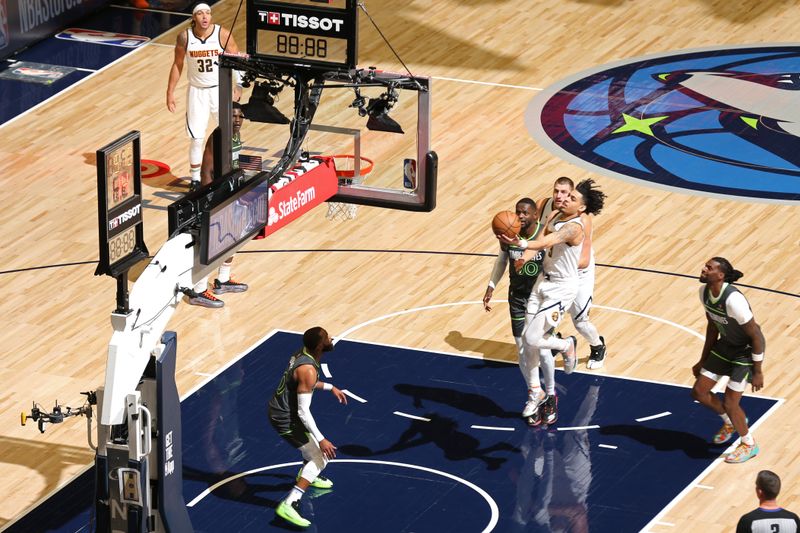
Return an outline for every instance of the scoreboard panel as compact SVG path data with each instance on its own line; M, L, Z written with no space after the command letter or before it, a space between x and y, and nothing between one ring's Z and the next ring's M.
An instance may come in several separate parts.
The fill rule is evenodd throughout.
M144 242L142 222L142 200L140 154L140 135L138 131L133 131L96 151L97 163L99 244L99 262L95 275L107 274L115 277L123 273L140 260L148 256L148 252Z
M248 0L247 51L250 56L266 60L279 66L296 67L321 70L355 69L357 62L357 33L358 29L356 0Z

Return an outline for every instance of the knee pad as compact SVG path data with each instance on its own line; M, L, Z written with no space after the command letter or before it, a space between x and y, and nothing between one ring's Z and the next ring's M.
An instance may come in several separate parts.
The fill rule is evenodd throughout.
M318 444L312 440L299 448L305 461L307 461L301 472L301 477L312 483L327 465L328 461L324 456L321 451Z

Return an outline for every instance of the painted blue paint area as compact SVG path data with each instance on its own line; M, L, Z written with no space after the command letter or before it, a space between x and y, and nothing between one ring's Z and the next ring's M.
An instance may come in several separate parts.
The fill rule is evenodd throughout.
M368 401L339 405L330 394L317 392L312 409L320 429L339 449L339 458L408 464L408 468L357 463L331 463L325 472L336 484L330 493L304 499L303 510L323 530L441 531L446 530L480 531L491 522L491 504L476 491L452 479L412 470L411 466L435 469L470 482L486 492L499 508L496 531L537 531L587 524L590 531L638 531L724 451L706 442L718 428L719 418L691 401L688 388L582 374L558 374L561 427L599 425L598 429L559 431L528 428L517 415L526 397L522 379L516 365L440 355L420 351L343 341L326 358L336 383ZM183 403L184 429L185 496L188 501L231 472L241 472L300 460L300 454L277 436L266 421L265 407L290 355L300 345L300 336L279 332ZM247 476L199 501L190 511L193 523L205 531L263 529L282 529L271 509L290 488L299 467L288 466ZM742 402L752 422L762 416L774 401L747 397ZM638 424L635 419L667 411L673 414ZM472 425L513 428L511 432L473 429ZM425 421L396 416L396 411L430 420ZM600 448L599 444L618 446L616 450Z
M89 526L93 513L94 479L94 468L92 467L72 481L66 486L40 504L13 524L4 529L4 533L24 533L39 532L70 533L95 531Z
M308 490L300 511L313 522L312 531L374 531L401 532L481 531L494 524L494 531L511 532L563 531L632 532L640 530L725 450L707 443L720 424L719 417L690 400L689 388L580 373L557 373L560 418L556 428L529 428L519 416L526 393L517 365L343 340L324 358L333 376L329 381L368 401L340 405L330 393L316 391L312 408L318 427L338 448L338 456L323 473L335 483L330 491ZM189 511L196 532L243 531L283 531L291 529L274 516L274 508L290 489L299 470L300 453L279 437L267 422L266 403L278 384L290 356L302 343L299 334L277 332L182 402L183 432L184 497L188 503L216 483L238 474L254 471L220 486L194 504ZM761 418L776 401L746 396L741 402L752 423ZM476 425L514 429L510 431L472 428ZM671 413L639 423L635 419Z
M14 80L0 79L0 125L53 96L77 82L89 76L91 72L75 71L50 85L45 85L34 83L27 83Z
M73 41L50 37L13 56L12 60L32 62L94 70L98 70L117 60L136 49L91 42ZM77 28L154 38L186 21L188 16L115 8L110 6L72 25ZM0 79L0 125L53 96L77 82L89 76L92 72L78 71L68 75L49 86L12 80ZM0 70L7 68L12 62L7 61L0 63Z

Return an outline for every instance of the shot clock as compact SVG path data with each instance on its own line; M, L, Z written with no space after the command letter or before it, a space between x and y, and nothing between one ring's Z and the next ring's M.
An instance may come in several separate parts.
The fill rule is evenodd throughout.
M279 1L257 0L248 0L247 51L251 56L263 59L277 65L300 67L319 70L355 69L357 61L357 9L356 0L283 0Z
M144 242L142 223L142 203L140 153L140 135L138 131L133 131L96 151L97 163L99 244L99 263L94 275L106 274L115 277L125 272L138 261L148 256L148 252Z

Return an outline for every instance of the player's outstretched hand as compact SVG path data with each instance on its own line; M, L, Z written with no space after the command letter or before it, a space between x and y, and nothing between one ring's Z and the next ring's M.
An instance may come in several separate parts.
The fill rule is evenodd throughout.
M331 390L332 394L336 397L339 402L343 404L347 404L347 397L341 390L334 386Z
M169 111L174 113L176 108L176 105L174 97L172 94L168 94L166 98L166 104L167 108Z
M324 456L328 459L334 459L336 456L336 447L327 439L325 439L319 443L320 448Z
M754 392L758 391L763 388L764 382L763 372L754 372L752 378L752 391Z

